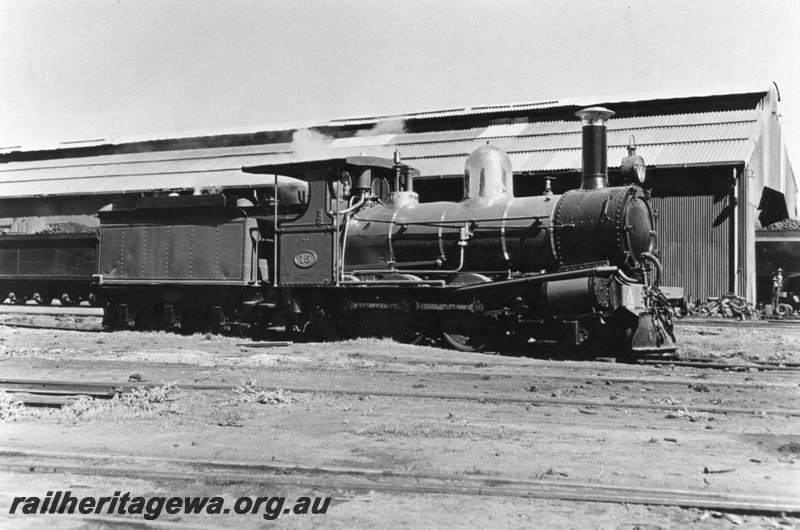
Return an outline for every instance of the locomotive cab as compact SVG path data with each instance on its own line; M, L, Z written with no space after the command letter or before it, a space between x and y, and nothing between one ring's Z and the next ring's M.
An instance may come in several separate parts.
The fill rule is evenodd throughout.
M275 227L277 273L274 285L278 287L311 286L334 286L341 278L341 219L348 213L368 206L378 199L372 192L374 188L387 190L389 180L398 181L406 166L381 158L362 156L242 168L246 172L267 175L267 180L278 175L303 180L307 185L307 204L303 213L295 218L278 222Z

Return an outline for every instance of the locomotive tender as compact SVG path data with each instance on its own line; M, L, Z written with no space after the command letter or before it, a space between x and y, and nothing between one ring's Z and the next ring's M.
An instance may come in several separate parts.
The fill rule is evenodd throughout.
M416 170L395 160L361 156L242 168L246 172L265 174L264 185L253 190L190 196L156 197L119 201L101 211L98 282L108 326L176 327L186 330L281 326L325 339L366 335L388 336L407 343L439 335L457 350L480 351L497 339L514 344L534 340L571 345L593 344L628 352L673 351L675 346L668 304L658 284L661 266L656 256L654 216L645 191L640 187L644 166L641 157L629 156L622 163L623 176L632 183L618 187L608 187L606 156L606 119L614 113L598 107L578 112L583 122L583 171L581 188L557 195L514 198L511 161L505 153L490 145L481 146L467 158L464 175L464 198L458 202L420 203L413 187Z

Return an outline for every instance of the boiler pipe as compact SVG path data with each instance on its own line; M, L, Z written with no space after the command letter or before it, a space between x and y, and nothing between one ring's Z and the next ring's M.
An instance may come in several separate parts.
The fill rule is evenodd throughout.
M539 283L549 281L587 277L601 274L614 273L618 272L618 267L614 266L600 266L587 269L559 272L547 274L543 274L536 276L496 282L491 282L461 287L454 289L459 292L474 291L490 288L507 287L511 287L531 283Z

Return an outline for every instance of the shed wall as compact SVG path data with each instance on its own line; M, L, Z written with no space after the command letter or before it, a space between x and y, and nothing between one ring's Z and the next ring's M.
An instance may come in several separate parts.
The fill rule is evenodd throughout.
M728 197L716 198L712 195L653 197L653 205L658 215L657 229L661 259L664 269L663 285L682 286L691 300L723 295L730 290L730 248L732 224L726 209L729 202Z

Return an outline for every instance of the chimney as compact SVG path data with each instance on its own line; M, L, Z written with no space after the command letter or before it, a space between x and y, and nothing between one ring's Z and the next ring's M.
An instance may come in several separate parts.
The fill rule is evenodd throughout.
M608 187L607 164L607 135L606 120L615 114L614 112L602 107L590 107L577 112L576 116L582 119L582 181L580 189L585 190L599 189Z

